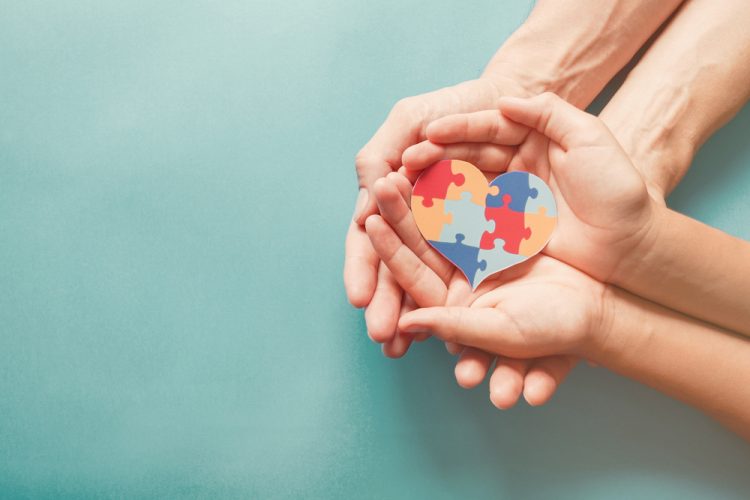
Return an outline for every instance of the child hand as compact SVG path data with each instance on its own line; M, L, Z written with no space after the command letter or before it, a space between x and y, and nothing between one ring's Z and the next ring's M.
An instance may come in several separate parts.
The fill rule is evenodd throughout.
M502 272L484 293L473 299L470 306L434 307L418 309L404 314L399 321L399 328L407 332L419 332L428 331L447 342L459 343L501 355L521 359L561 355L587 356L595 347L603 344L606 338L606 286L574 268L552 258L540 255L512 269L513 273Z
M474 292L460 272L424 241L414 221L408 205L411 184L401 174L393 173L375 183L374 191L381 216L372 216L367 220L366 227L374 247L397 281L420 307L443 306L468 306L478 297L497 286L497 280L490 279ZM522 392L529 403L533 405L543 404L553 395L557 387L577 361L573 356L552 356L536 360L504 358L498 360L490 381L490 392L493 403L500 408L508 408L516 402ZM464 349L456 366L456 379L462 387L472 387L479 384L485 377L495 356L473 348ZM449 343L449 350L456 352L461 347Z
M650 229L657 203L648 195L645 183L614 137L599 119L578 109L550 93L528 99L503 98L499 101L500 111L485 111L453 115L433 121L425 130L428 140L411 147L404 153L403 162L408 169L421 169L442 158L455 158L469 160L481 169L498 171L523 169L538 175L549 184L555 196L558 208L558 226L544 252L582 270L602 281L608 281L640 244ZM526 127L525 139L518 143L518 126Z

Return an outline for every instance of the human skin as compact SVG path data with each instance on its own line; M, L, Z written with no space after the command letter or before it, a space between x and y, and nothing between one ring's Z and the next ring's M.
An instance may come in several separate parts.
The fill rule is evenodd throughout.
M750 17L750 3L743 0L714 1L710 0L690 0L683 5L633 69L599 116L612 131L646 180L655 198L663 198L675 188L687 170L696 152L707 139L741 109L750 96L750 32L747 28Z
M517 359L548 356L580 356L705 411L744 438L750 441L750 386L736 382L750 378L750 342L718 327L681 314L640 298L611 285L605 285L561 262L545 256L539 256L505 279L496 278L494 290L488 291L467 306L417 309L402 316L398 327L411 332L427 331L448 342L458 343Z
M553 90L580 106L588 105L608 81L633 55L683 1L675 0L540 0L535 6L526 22L505 42L492 59L479 79L399 101L377 132L357 155L356 162L360 191L354 216L347 235L344 280L348 298L355 307L366 307L365 316L369 338L383 344L383 353L391 357L400 357L407 351L414 337L397 331L398 316L416 307L412 298L406 295L374 251L362 225L367 216L376 210L375 197L369 195L374 182L400 166L403 150L424 138L424 128L433 119L453 113L471 111L495 107L499 98L505 95L533 95L545 90ZM493 380L518 394L524 386L526 400L535 405L547 401L575 362L573 358L557 359L552 358L529 362L508 359L494 369ZM452 345L453 352L462 351L454 372L460 385L471 387L481 382L494 357L473 349L461 349Z
M750 95L750 67L747 63L750 44L750 33L744 28L750 15L750 4L740 1L725 3L693 0L682 6L646 52L600 115L627 152L642 175L654 200L663 203L664 198L677 184L687 170L695 153L704 141L739 110ZM541 363L528 360L513 360L501 358L490 379L490 393L507 392L506 401L510 401L522 391L530 404L540 404L548 400L575 363L573 359L548 359ZM476 361L479 356L474 355L466 359L460 359L456 367L457 376L473 382L483 379L489 363ZM452 152L459 157L475 158L479 151L474 145L465 146ZM451 156L444 150L435 160Z
M445 301L448 306L420 308L402 315L398 327L413 334L427 332L450 343L460 343L515 363L530 359L551 359L562 360L582 357L654 388L703 410L750 441L750 388L736 382L750 377L750 342L714 325L707 324L637 297L614 286L605 284L570 266L545 255L539 255L520 265L501 272L485 281L473 293L464 278L454 276L447 284L442 271L435 269L437 255L410 248L418 232L413 220L398 225L397 231L405 235L403 239L379 214L367 219L367 229L379 253L410 294L424 303ZM496 372L491 376L502 381L491 384L490 399L498 408L506 407L514 402L507 384L519 383L517 373Z
M450 343L458 343L513 359L559 359L583 357L704 410L745 438L750 440L750 389L735 382L750 376L750 341L723 329L650 302L597 279L549 255L539 255L522 264L496 274L472 292L466 281L452 273L448 280L435 251L419 240L419 233L410 211L395 213L393 200L404 201L400 189L392 196L383 186L398 183L396 173L376 184L376 195L384 215L370 215L365 226L376 251L405 290L421 305L432 302L444 305L421 308L403 314L398 328L415 335L428 332ZM507 119L526 125L547 139L547 164L538 162L557 198L559 226L575 233L577 227L569 222L571 217L592 227L578 235L590 238L595 247L601 235L610 236L619 229L590 216L621 219L626 227L629 219L654 210L668 210L652 201L642 204L645 185L627 187L617 200L608 197L600 182L608 176L600 166L606 164L614 171L634 168L601 122L550 94L528 99L505 98L499 104L504 116L494 111L447 117L431 125L426 135L461 130L464 138L503 136L511 126ZM503 406L502 394L490 393L494 404ZM586 207L597 207L604 215L592 214ZM570 194L575 193L582 198L572 202ZM515 136L518 130L509 130L508 136Z
M491 110L445 117L430 124L426 133L429 140L412 147L405 155L423 158L434 149L434 142L448 145L443 147L450 152L451 144L480 143L485 149L496 148L503 151L519 137L518 123L531 128L519 147L519 153L509 157L507 165L497 164L500 170L525 169L545 179L550 185L558 203L558 227L544 252L581 270L601 281L611 283L666 306L737 332L750 336L750 310L747 306L750 289L750 244L667 208L653 200L642 177L606 126L600 119L577 109L553 94L544 94L530 99L506 98L501 101L500 112Z
M655 263L648 274L650 281L664 283L663 276L675 276L668 266L681 267L675 260L689 256L686 244L703 230L717 231L673 212L649 196L642 178L601 120L577 109L551 93L529 99L501 99L501 113L492 110L445 117L430 124L426 132L430 140L411 147L415 159L426 157L419 150L433 151L435 141L445 144L479 142L486 148L504 148L515 143L521 135L519 124L528 128L522 143L533 145L526 154L508 156L509 165L497 168L514 170L522 168L532 171L548 182L558 202L558 227L544 253L573 265L603 282L617 278L615 271L622 268L629 277L636 274L627 272L629 263ZM376 193L383 216L399 235L390 234L376 218L368 221L367 229L374 246L401 285L414 296L420 306L449 305L465 305L478 296L461 290L456 281L466 287L463 279L447 273L454 268L431 254L436 253L420 238L411 214L399 193L408 188L408 181L396 173L376 183ZM734 296L743 294L749 283L741 278L750 275L750 244L729 237L722 262L735 277L728 287L704 290L701 301L713 292L712 300L730 304L724 308L739 325L750 323L750 314ZM502 408L514 402L506 393L518 389L498 387L509 383L496 380L494 373L490 388L492 402ZM672 231L671 237L650 241L655 227ZM415 256L427 263L437 277L446 284L447 290L421 266ZM653 250L651 256L637 250L645 243ZM567 358L546 357L563 365ZM700 257L702 247L694 245L691 250ZM676 240L681 251L675 252L671 245ZM388 184L396 184L406 183L395 191ZM421 289L429 291L430 298L421 293L413 295ZM518 376L501 376L517 383ZM611 191L611 184L619 186L616 194ZM713 238L721 243L721 232ZM658 259L668 255L672 261Z
M505 95L534 95L543 90L552 90L581 106L587 105L610 79L679 5L682 0L540 0L526 22L513 34L492 59L481 78L419 96L408 98L397 103L382 126L358 154L355 162L359 179L360 191L354 216L347 235L344 280L349 300L356 307L369 306L365 314L369 333L373 340L384 343L384 351L391 356L402 356L409 345L396 337L396 323L402 304L402 291L379 261L362 227L365 218L376 211L375 198L369 194L376 180L399 168L403 151L408 147L424 139L424 128L433 119L450 114L496 107L498 99Z
M552 163L548 157L548 140L538 132L508 120L496 111L485 111L462 115L454 115L437 120L428 127L426 133L429 140L412 147L403 155L423 160L424 166L433 162L428 156L442 152L435 150L435 142L452 142L463 148L466 143L483 145L482 154L473 160L486 170L527 169L547 180L558 200L558 227L548 247L553 255L591 266L588 270L601 275L610 274L621 258L639 243L639 237L657 204L649 197L643 180L601 122L555 97L547 96L530 99L536 110L557 107L556 115L573 122L579 134L570 136L579 146L571 155ZM411 188L407 180L397 173L376 182L375 191L381 213L415 253L432 264L444 286L434 279L428 295L413 296L419 306L463 304L470 299L465 281L445 259L430 256L436 253L420 238L403 194ZM490 385L492 402L502 409L514 405L522 389L524 376L539 380L548 387L547 394L526 394L527 399L548 397L574 363L574 357L544 357L532 365L520 360L503 359L496 367ZM493 357L470 348L463 356L456 368L458 383L466 387L479 384L489 368ZM407 272L397 275L389 261L394 257L385 246L389 240L369 227L368 232L375 247L399 283L408 290L413 287L413 279L423 277L424 273ZM588 146L595 139L593 162ZM620 188L614 196L610 189L614 182ZM585 165L577 169L564 168L570 164ZM613 165L606 172L600 168L601 164ZM598 125L597 134L591 135L592 125ZM571 193L585 193L585 196L571 196ZM453 152L449 146L442 146L449 152ZM447 156L460 158L459 153ZM608 147L600 149L601 141ZM515 102L506 98L505 103Z

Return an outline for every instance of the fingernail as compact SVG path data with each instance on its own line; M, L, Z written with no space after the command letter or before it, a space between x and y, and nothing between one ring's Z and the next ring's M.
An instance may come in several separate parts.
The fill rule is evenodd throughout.
M356 223L360 217L362 212L367 204L369 198L369 194L367 188L360 188L356 203L355 208L353 219Z
M538 404L536 400L542 387L539 381L535 379L533 379L527 382L526 381L523 391L523 396L527 403L532 406L536 406Z

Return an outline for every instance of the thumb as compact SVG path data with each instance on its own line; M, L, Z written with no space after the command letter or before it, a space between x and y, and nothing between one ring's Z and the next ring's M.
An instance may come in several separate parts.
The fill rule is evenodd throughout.
M418 309L403 315L399 321L399 329L408 332L428 332L445 341L475 347L486 351L510 356L519 355L524 356L525 349L523 338L519 333L516 326L505 313L495 308L445 307L431 307Z
M595 117L577 108L551 92L547 92L531 98L504 97L500 99L499 106L503 115L516 122L527 126L536 130L567 150L573 147L590 146L597 142L598 134L591 134L592 130L599 131L604 127L603 123Z

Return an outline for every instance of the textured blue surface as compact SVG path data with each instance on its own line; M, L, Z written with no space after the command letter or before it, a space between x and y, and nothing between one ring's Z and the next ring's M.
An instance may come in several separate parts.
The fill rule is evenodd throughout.
M386 360L366 337L361 313L348 306L341 282L343 237L356 195L352 159L398 98L475 77L496 47L526 16L531 2L371 2L338 0L282 3L237 1L0 1L0 496L115 496L334 497L679 498L744 498L750 489L750 448L700 413L601 369L578 367L551 404L538 410L523 406L503 414L488 404L486 387L467 392L454 385L451 358L436 341L420 345L401 361ZM750 114L746 109L701 151L692 170L671 201L674 207L744 238L749 238Z

